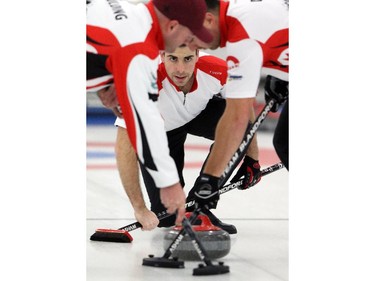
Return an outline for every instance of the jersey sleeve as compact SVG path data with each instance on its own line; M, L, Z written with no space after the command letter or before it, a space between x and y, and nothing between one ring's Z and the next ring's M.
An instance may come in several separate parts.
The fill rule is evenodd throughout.
M232 43L227 43L227 55L228 79L226 86L225 98L253 98L256 96L263 62L263 56L262 49L259 43L252 39L246 39ZM245 52L240 50L247 50Z
M139 159L154 180L157 187L161 188L169 186L179 182L176 166L169 154L168 142L164 126L164 122L158 109L157 102L158 90L156 78L158 62L157 54L149 53L146 46L136 46L132 49L125 49L111 58L108 65L114 75L115 85L121 107L130 139Z

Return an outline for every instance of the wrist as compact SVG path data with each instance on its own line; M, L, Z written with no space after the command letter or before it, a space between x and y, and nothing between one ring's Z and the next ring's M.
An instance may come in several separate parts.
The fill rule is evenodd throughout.
M206 182L211 183L218 184L218 183L220 179L220 177L218 177L208 174L202 173L199 178L200 182L202 183Z
M145 204L143 203L144 204L140 203L142 204L134 204L133 206L134 212L138 212L136 213L142 212L146 210L148 210Z

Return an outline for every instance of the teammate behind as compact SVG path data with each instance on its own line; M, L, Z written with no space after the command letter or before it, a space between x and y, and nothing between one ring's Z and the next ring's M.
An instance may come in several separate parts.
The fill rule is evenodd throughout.
M288 18L289 2L284 0L272 0L252 1L244 0L230 1L206 0L208 11L205 17L204 26L210 31L214 38L209 45L210 50L225 46L227 52L228 78L226 93L226 109L217 127L214 146L205 166L203 175L198 178L195 186L198 190L196 200L202 205L209 205L214 208L219 199L218 186L218 181L231 157L239 146L249 121L254 121L255 117L253 106L257 92L261 74L267 74L271 77L266 82L266 99L273 98L280 104L284 102L288 95L287 85L289 66L289 30ZM242 189L246 189L258 182L258 178L251 176L251 170L254 164L249 157L249 150L240 170L245 178ZM199 192L203 186L211 186L211 193ZM193 41L189 43L190 48L200 47L205 48L198 43ZM256 136L251 143L256 144ZM255 148L250 146L251 151L257 150ZM287 122L282 123L287 126Z
M212 36L202 25L207 8L204 0L152 0L145 4L140 3L136 5L126 1L116 1L96 0L87 2L86 17L87 53L87 91L97 91L115 84L118 100L126 122L131 145L137 152L138 158L155 182L160 191L161 200L170 214L178 212L176 223L181 224L185 211L185 195L180 184L177 170L174 161L169 155L167 139L165 135L164 124L155 103L157 96L156 74L158 63L159 50L174 51L176 47L194 40L205 46L212 40Z

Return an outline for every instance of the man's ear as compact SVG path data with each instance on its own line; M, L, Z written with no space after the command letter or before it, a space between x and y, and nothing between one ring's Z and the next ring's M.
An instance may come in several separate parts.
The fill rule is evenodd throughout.
M210 25L214 24L216 19L214 14L210 13L211 12L206 12L204 22L205 24Z
M168 32L173 32L175 28L179 25L179 22L175 20L170 20L167 24L167 32L170 33Z
M161 61L164 63L165 61L165 51L160 51L159 53Z

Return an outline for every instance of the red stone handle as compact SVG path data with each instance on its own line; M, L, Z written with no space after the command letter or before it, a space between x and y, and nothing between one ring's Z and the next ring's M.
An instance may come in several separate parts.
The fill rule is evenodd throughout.
M207 216L203 214L199 214L197 219L201 221L200 225L194 225L192 226L194 230L195 231L217 231L222 229L218 227L214 225L213 225L208 216ZM187 218L189 218L191 217L191 213L189 212L188 212L185 214ZM174 229L179 230L183 227L181 226L177 227L174 227Z

